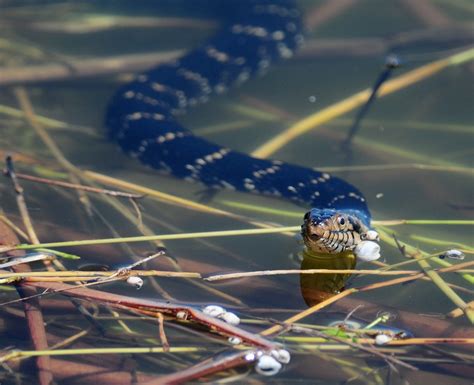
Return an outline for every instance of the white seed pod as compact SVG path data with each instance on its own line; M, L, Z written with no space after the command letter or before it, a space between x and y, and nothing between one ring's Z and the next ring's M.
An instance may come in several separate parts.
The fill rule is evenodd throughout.
M378 345L384 345L388 343L393 339L391 336L384 334L378 334L375 338L375 344Z
M228 338L228 342L233 345L238 345L242 343L242 339L238 337L233 336Z
M465 258L465 257L464 253L459 250L455 249L452 249L448 250L444 253L440 255L441 260L442 259L446 258L458 260L464 260Z
M126 281L128 285L134 286L137 290L141 288L143 286L144 282L140 277L136 276L130 276Z
M188 313L185 311L179 311L176 313L176 317L177 319L186 320L188 316Z
M289 363L291 359L291 355L290 354L287 350L283 349L275 349L270 352L271 356L273 357L279 362L283 364L287 364Z
M375 241L379 241L379 236L378 232L377 232L373 230L369 230L366 234L366 238L364 239L371 241L369 240Z
M231 312L225 312L219 316L218 318L222 319L222 320L231 325L238 325L240 322L240 318L235 314Z
M258 360L255 366L255 368L256 372L262 375L267 376L272 376L276 374L281 370L282 366L283 365L270 355L264 354Z
M248 362L252 362L256 360L257 358L257 356L255 352L249 352L251 353L247 353L244 357L244 359Z
M358 261L363 262L373 261L380 258L380 246L376 243L372 241L362 241L355 247L354 253Z
M214 317L219 317L223 314L226 313L226 310L220 306L214 305L208 305L203 309L203 313L204 313L209 316Z

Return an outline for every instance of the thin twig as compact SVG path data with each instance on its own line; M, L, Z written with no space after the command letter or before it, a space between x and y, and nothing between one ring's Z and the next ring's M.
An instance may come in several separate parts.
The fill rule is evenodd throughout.
M143 242L161 240L191 239L196 238L221 237L232 236L257 235L287 232L296 232L301 230L300 226L290 226L286 227L269 228L255 229L231 230L202 232L178 234L167 234L144 236L131 237L115 238L97 239L73 241L44 243L37 245L24 244L16 246L0 248L0 252L11 250L23 250L34 249L39 247L44 248L56 248L74 246L96 245L105 244L111 244L137 242Z
M159 335L160 339L163 349L164 352L169 352L170 348L170 347L164 328L164 318L162 314L158 312L157 314L157 318L159 327Z
M87 192L91 192L100 194L104 194L116 197L120 197L138 199L145 197L145 195L124 192L105 189L82 185L61 181L34 176L20 173L16 173L17 178L39 183L62 187L77 190L82 190Z
M34 230L31 218L29 214L23 192L23 188L19 184L13 165L13 161L11 157L7 155L6 162L6 169L5 174L10 177L13 184L16 195L17 205L27 233L31 243L35 244L39 244L40 242Z
M205 277L204 280L209 281L217 281L229 279L233 279L250 277L261 276L286 275L293 274L357 274L380 275L408 275L421 273L420 271L414 270L401 270L391 271L359 269L309 269L305 270L297 269L293 269L289 270L270 270L246 272L240 272L224 274L213 275Z

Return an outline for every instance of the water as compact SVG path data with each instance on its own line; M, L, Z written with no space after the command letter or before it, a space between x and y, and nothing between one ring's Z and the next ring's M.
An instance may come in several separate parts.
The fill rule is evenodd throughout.
M450 67L425 80L376 101L362 125L350 161L338 144L350 127L356 110L337 118L287 144L273 156L279 159L312 167L344 168L333 173L359 186L369 201L374 219L471 219L473 203L472 174L465 170L472 165L472 63ZM429 29L429 20L419 19L411 8L395 1L385 5L366 0L314 28L308 35L308 46L299 57L276 66L266 75L192 110L181 121L207 138L248 153L300 119L372 85L381 70L387 52L396 52L405 63L395 76L452 53L473 41L471 33L462 28L472 19L463 2L428 1L450 22L442 29ZM0 3L0 65L9 69L26 66L116 55L161 52L198 46L214 30L215 2L189 7L189 1L159 2L154 11L124 2L42 2L4 1ZM36 113L68 125L48 130L66 157L76 166L195 201L203 187L156 174L122 153L104 137L103 114L108 100L123 79L105 75L80 79L66 79L28 84L26 88ZM352 383L420 383L467 384L472 354L456 345L440 345L442 352L420 347L399 347L394 351L421 370L389 372L385 362L357 350L334 350L325 345L286 341L293 360L271 383L341 383L353 377ZM285 319L308 307L298 274L273 277L242 279L204 285L225 294L219 295L180 279L165 278L158 281L176 301L199 306L217 302L253 322L242 325L255 333L266 327L255 325L255 319ZM300 268L293 255L301 249L296 238L278 235L170 241L165 244L183 270L205 273ZM41 242L116 236L109 227L122 236L139 235L139 229L95 195L89 195L97 211L89 218L74 192L22 181L33 221ZM447 331L436 334L434 328L455 305L431 282L420 281L357 294L302 321L309 324L323 325L331 320L343 318L360 303L365 305L354 314L370 323L385 306L400 314L390 323L401 328L411 328L416 337L447 336ZM147 197L139 202L143 220L153 233L177 233L248 228L250 224L171 205ZM26 122L1 111L0 153L13 152L18 170L31 174L38 170L54 178L61 168ZM140 372L155 375L181 370L223 350L226 345L167 322L166 330L171 346L206 347L206 352L166 355L136 355L130 359ZM430 253L472 246L472 227L463 225L408 225L389 228L401 240ZM101 324L111 334L102 338L92 331L70 347L158 346L156 323L127 318L127 324L136 334L128 334L101 308ZM300 219L231 208L225 203L231 201L302 213L304 209L276 199L220 191L209 204L214 207L286 225L299 225ZM80 262L64 261L69 270L86 263L130 263L133 256L143 256L155 250L153 244L139 243L128 248L116 246L66 248L82 257ZM60 296L60 302L43 301L52 344L88 327L88 323ZM30 348L18 303L2 309L1 347ZM135 18L153 14L164 18L183 17L203 21L203 25L137 27ZM139 292L119 282L103 288L117 293L148 298L160 298L149 279ZM20 224L11 186L6 178L0 186L2 208L9 218ZM92 30L92 25L78 24L85 16L128 15L115 26ZM395 263L404 260L397 249L382 243L384 262ZM393 278L371 276L354 278L346 285L356 287ZM19 108L11 89L2 88L0 105ZM463 278L450 272L442 276L451 283L470 289ZM322 3L314 1L300 1L306 15ZM457 329L469 325L465 316L448 321ZM171 262L162 259L149 268L173 269ZM1 303L16 298L15 291L1 291ZM99 362L114 368L121 365L109 355ZM419 169L408 165L413 163L440 166L440 170ZM312 43L327 42L332 50L311 49ZM460 353L468 361L462 363L441 352ZM346 166L386 166L379 169L353 170ZM13 377L4 370L1 374L3 383L13 383ZM36 381L33 371L23 371L26 382ZM88 358L71 356L64 359L82 362L94 362ZM457 291L466 302L472 301L472 293ZM271 382L250 371L249 376L256 381ZM337 48L341 42L353 42L350 48ZM80 26L83 33L65 31ZM420 361L421 357L433 360L427 364ZM418 269L414 264L401 268ZM465 262L473 256L467 252Z

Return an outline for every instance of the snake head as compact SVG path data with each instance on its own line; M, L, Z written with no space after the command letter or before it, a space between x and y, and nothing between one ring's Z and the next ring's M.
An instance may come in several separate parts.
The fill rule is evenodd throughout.
M363 221L357 211L353 210L317 209L313 209L305 214L301 232L305 244L308 249L317 253L322 253L335 254L347 251L352 251L363 241L369 241L378 240L378 234L367 226Z

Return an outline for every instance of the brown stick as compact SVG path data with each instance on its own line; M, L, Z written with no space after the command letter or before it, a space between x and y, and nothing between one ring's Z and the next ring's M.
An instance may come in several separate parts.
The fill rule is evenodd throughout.
M34 297L24 302L24 310L33 347L37 350L44 350L48 349L48 345L39 298L35 297L36 293L36 289L29 287L19 287L18 291L21 297ZM51 369L51 364L49 355L35 358L35 362L38 373L38 380L41 385L50 385L53 381L53 373ZM0 221L0 244L15 244L19 241L13 231ZM31 271L28 265L23 264L12 268L17 272L24 272ZM15 251L13 256L20 256L21 251Z
M244 342L257 347L270 350L277 348L278 345L262 337L231 325L215 318L209 317L199 310L189 306L154 300L147 300L139 298L129 297L83 287L54 282L21 282L20 286L34 287L48 290L48 293L60 293L66 296L94 301L117 308L147 314L160 312L162 314L174 317L179 320L193 321L202 325L220 334L238 337ZM4 270L0 270L0 274L8 272Z

